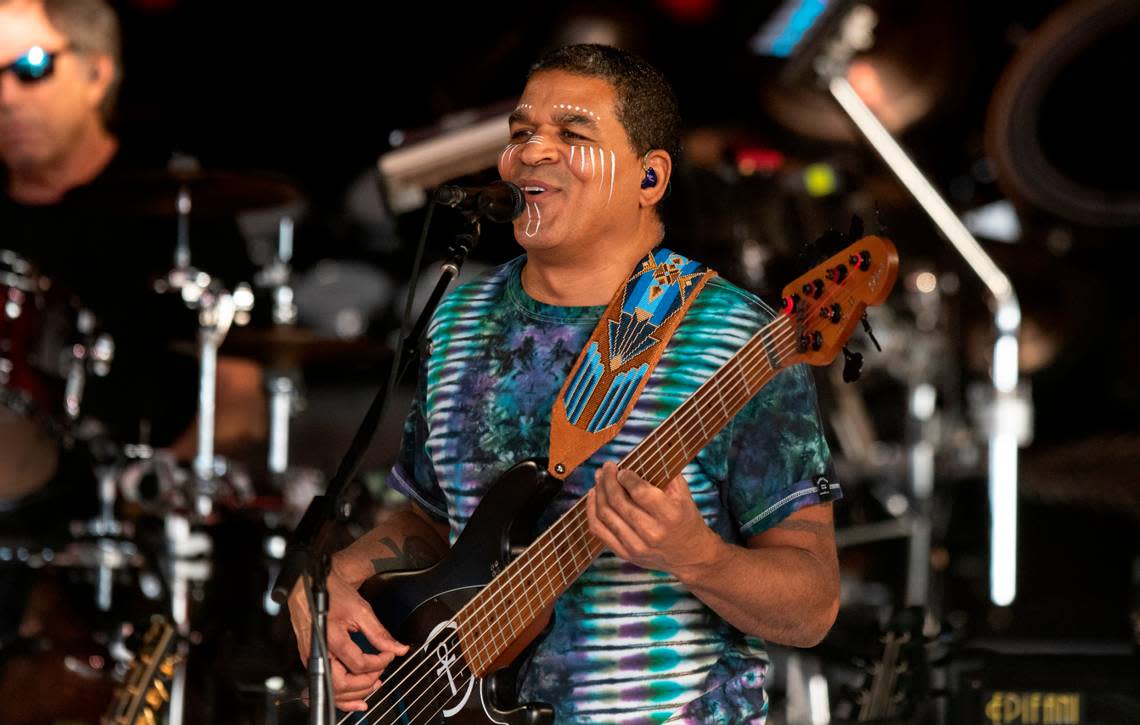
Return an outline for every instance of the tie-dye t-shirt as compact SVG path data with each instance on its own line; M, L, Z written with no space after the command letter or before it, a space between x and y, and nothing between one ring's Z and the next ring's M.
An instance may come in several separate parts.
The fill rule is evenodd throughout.
M516 461L547 456L552 403L605 308L545 305L527 296L519 280L525 258L515 259L480 280L460 287L446 298L432 320L420 388L407 424L402 452L389 483L449 525L453 543L492 482ZM553 625L520 672L520 697L553 704L559 723L748 723L764 721L768 703L763 689L769 664L763 641L734 630L669 574L641 569L605 551L556 603ZM829 472L829 450L823 434L810 372L801 365L782 371L682 471L706 522L727 541L738 543L769 528L799 508L841 495ZM721 278L713 278L694 302L618 436L572 473L540 523L545 528L589 490L596 468L605 460L620 460L774 315L770 308Z

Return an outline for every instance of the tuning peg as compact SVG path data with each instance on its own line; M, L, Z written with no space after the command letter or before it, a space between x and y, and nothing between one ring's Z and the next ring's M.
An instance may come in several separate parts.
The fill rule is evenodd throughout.
M155 680L152 684L150 689L147 694L146 698L147 704L154 708L158 708L164 703L170 701L170 694L165 685L161 680Z
M861 353L850 351L847 346L843 346L843 351L845 362L842 377L844 382L851 383L857 380L860 376L863 360Z
M878 352L882 352L882 349L874 335L865 311L861 319L864 330L875 346Z
M157 709L161 707L165 701L162 694L152 689L147 694L145 698L147 706L153 709Z

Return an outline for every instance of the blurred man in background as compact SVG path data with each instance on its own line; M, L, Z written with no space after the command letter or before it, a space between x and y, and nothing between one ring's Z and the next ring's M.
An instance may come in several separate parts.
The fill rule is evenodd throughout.
M114 337L115 354L106 380L88 379L80 418L95 418L102 430L96 436L117 455L124 444L142 443L169 448L180 461L189 461L196 451L197 362L190 356L171 352L171 339L193 340L198 316L175 294L157 295L153 280L164 277L173 265L175 232L173 214L159 223L135 216L131 190L149 191L112 183L140 164L134 149L129 154L108 125L122 77L119 22L113 10L104 0L0 0L0 297L11 304L0 325L0 536L35 542L66 534L68 522L92 516L95 498L92 453L81 434L63 418L65 377L52 361L70 356L78 324L76 300L96 314L97 329ZM249 361L220 358L217 368L216 451L232 453L264 440L266 408L259 367ZM32 581L32 571L9 565L0 571L0 650L16 638ZM212 257L239 260L230 270L242 273L243 250L238 239Z
M181 461L193 456L196 438L191 422L196 379L185 374L187 361L174 361L157 343L191 316L188 311L177 320L151 314L157 303L151 280L166 273L173 258L173 223L161 226L130 218L130 198L116 199L107 193L107 184L140 165L140 143L127 152L108 126L122 76L119 27L114 11L103 0L0 0L0 247L29 260L43 273L77 294L84 305L92 307L115 337L118 350L112 372L115 410L100 410L117 423L115 434L131 440L149 435L136 429L144 419L153 443L170 447ZM258 367L236 359L221 359L218 366L216 446L224 452L265 437L264 400ZM43 481L1 483L0 501L20 496ZM228 249L212 257L244 258L243 250ZM126 401L119 395L124 387L132 392ZM112 208L120 200L127 210Z

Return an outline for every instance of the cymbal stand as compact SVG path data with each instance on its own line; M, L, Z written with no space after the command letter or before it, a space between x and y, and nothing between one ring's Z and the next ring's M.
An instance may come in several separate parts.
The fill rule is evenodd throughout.
M118 463L102 467L98 475L98 488L100 509L98 517L91 522L91 531L101 537L118 537L124 534L125 527L123 523L115 519L115 501L119 468ZM98 567L97 590L97 607L104 612L110 612L112 604L112 576L115 568L102 556ZM113 547L114 541L109 538L99 538L101 548L105 545Z
M172 510L165 515L171 617L180 636L177 663L171 685L169 725L182 725L185 705L187 658L189 652L191 584L206 580L210 574L211 541L205 533L191 531L191 520L205 520L212 514L214 497L218 490L218 463L214 454L217 352L238 312L238 304L231 293L223 289L205 273L195 273L183 277L182 297L191 308L198 310L199 389L197 450L193 465L192 485L187 494L188 513ZM189 261L187 256L175 261Z
M90 310L80 309L77 316L77 330L79 337L71 347L64 392L64 408L69 422L74 423L79 420L82 403L85 392L88 372L98 377L105 377L108 373L114 357L114 341L108 334L96 334L96 318Z
M211 516L213 499L217 491L217 478L226 471L225 463L215 459L214 448L217 367L218 350L233 324L240 324L248 315L253 305L253 295L248 285L241 283L231 294L205 272L190 270L191 274L177 277L183 270L171 270L171 283L180 282L181 296L189 307L198 311L199 319L198 339L199 371L198 425L197 450L193 464L194 484L192 507L201 519Z
M177 196L178 228L174 265L166 280L168 286L179 291L184 302L190 309L198 311L199 386L197 451L192 466L192 486L186 497L184 511L172 509L165 514L166 559L172 620L179 635L178 654L170 692L169 725L182 725L185 708L186 679L191 630L190 612L191 590L194 583L207 581L211 573L212 541L206 533L192 530L192 524L210 518L226 465L215 457L214 447L218 350L233 324L241 324L252 308L254 297L248 285L241 284L231 293L208 274L191 266L189 235L189 220L192 204L189 186L182 185Z
M877 15L868 5L857 4L845 16L836 34L813 61L817 77L866 139L989 291L996 335L991 373L993 394L987 414L989 454L988 477L991 513L990 599L999 606L1008 606L1015 597L1016 561L1018 447L1031 438L1032 405L1027 386L1019 385L1018 342L1021 320L1020 306L1012 284L894 137L869 108L846 77L853 55L872 46ZM921 450L913 463L918 466L928 466L931 458ZM922 566L928 566L929 550L922 559ZM911 557L919 556L912 546Z
M189 227L192 204L190 188L188 184L183 183L179 187L176 199L177 227L177 234L174 266L175 270L190 271L191 255L189 232ZM201 165L195 157L188 155L175 153L167 164L167 171L177 174L191 174L201 171Z
M199 331L198 335L200 372L199 383L197 452L193 464L195 477L194 508L196 513L204 518L212 514L212 495L215 491L216 466L214 446L216 399L217 351L227 333L237 311L233 296L224 291L215 294L206 289L201 296L199 307Z
M269 402L269 427L268 470L275 479L281 476L288 470L289 420L299 402L299 393L295 378L296 370L271 366L266 377ZM271 288L273 301L272 318L275 325L291 326L296 324L298 311L294 299L294 291L291 285L291 269L290 264L293 253L293 220L286 215L280 219L277 255L273 262L259 275L259 282Z
M177 233L174 265L175 269L185 270L190 268L189 220L192 207L191 195L188 186L182 185L179 189L176 200L177 220Z
M291 283L291 261L293 254L293 236L294 224L291 217L283 216L279 223L278 254L268 271L267 278L274 289L272 315L273 323L281 325L296 325L298 309L294 301L294 293Z
M138 553L132 543L122 539L131 535L130 525L115 519L117 483L123 467L116 454L110 461L110 448L104 440L92 439L92 450L100 452L96 468L99 509L96 517L86 522L72 522L71 531L74 536L92 536L95 540L91 562L96 568L96 603L100 611L107 612L111 611L113 577L115 570L124 566ZM114 341L108 334L96 334L96 318L89 309L79 309L77 316L77 337L70 346L64 392L64 410L69 424L73 427L80 422L88 374L103 377L108 374L114 357Z

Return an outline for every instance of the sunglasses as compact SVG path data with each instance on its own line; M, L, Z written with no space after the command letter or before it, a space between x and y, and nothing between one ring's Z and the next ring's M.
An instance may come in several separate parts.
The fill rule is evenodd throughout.
M14 61L6 65L0 67L0 75L10 70L20 82L26 84L34 83L50 77L54 70L56 57L70 49L69 47L50 52L39 46L33 46Z

